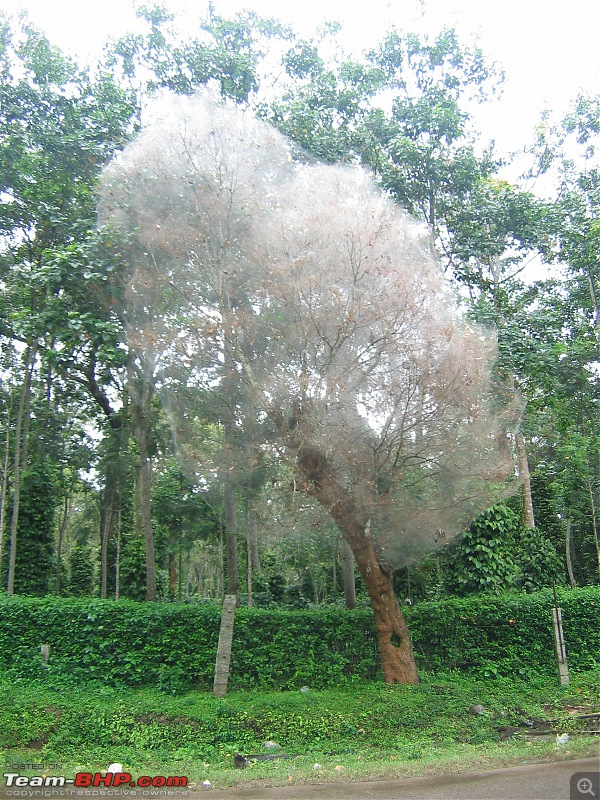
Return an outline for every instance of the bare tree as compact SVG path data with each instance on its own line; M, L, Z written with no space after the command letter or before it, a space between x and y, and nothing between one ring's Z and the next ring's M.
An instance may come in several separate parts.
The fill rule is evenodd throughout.
M195 387L220 399L235 415L234 426L270 455L291 459L298 489L317 500L332 517L352 551L368 591L375 618L384 676L389 683L419 681L406 621L392 588L392 569L415 560L464 528L475 516L506 492L506 481L513 473L505 429L514 423L514 411L495 404L490 370L496 355L495 339L461 319L453 296L429 251L427 233L384 196L362 169L300 164L287 142L270 127L238 109L203 97L177 102L162 119L158 119L104 172L100 219L128 244L136 266L132 293L144 307L144 286L157 277L172 301L146 343L162 366L162 396L170 398L175 430L180 434L182 454L194 423L186 409L174 401L178 387Z

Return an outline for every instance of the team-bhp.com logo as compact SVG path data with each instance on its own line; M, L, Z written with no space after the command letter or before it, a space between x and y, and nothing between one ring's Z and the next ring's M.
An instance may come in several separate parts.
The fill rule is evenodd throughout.
M86 788L109 788L130 787L155 789L156 788L185 788L189 784L186 776L143 776L133 779L130 773L118 771L110 772L104 773L78 772L74 778L67 778L63 776L25 776L15 772L4 773L7 788L48 788L63 787Z

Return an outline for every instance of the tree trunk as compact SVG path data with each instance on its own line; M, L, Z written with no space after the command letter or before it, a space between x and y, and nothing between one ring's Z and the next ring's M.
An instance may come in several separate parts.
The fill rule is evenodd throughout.
M179 544L178 563L177 586L177 591L178 601L181 602L182 596L182 552L181 535L180 533Z
M106 599L107 595L108 561L108 548L109 542L112 537L114 517L114 511L113 507L114 497L112 490L105 488L105 495L107 502L102 510L101 535L100 569L101 573L100 588L100 595L101 599Z
M0 572L2 567L3 559L4 528L5 524L6 508L6 504L8 492L10 453L10 414L11 410L9 406L7 413L6 422L6 437L4 462L3 467L2 484L0 496Z
M115 601L118 601L120 597L120 569L121 547L121 509L119 508L117 515L117 542L115 568Z
M69 497L67 489L65 487L65 493L63 513L63 518L60 524L57 546L57 552L56 556L57 560L55 580L55 592L58 597L61 591L61 562L63 542L68 520L69 504L68 506Z
M342 560L345 603L347 609L355 609L357 604L356 597L356 588L354 570L354 564L355 562L351 547L345 539L342 539Z
M252 559L251 554L249 533L248 532L247 547L247 604L248 608L251 608L253 604L253 578Z
M248 533L249 549L252 570L253 574L260 574L261 570L260 557L258 542L257 515L253 503L252 495L248 500L247 512L248 516L247 529Z
M333 547L332 570L332 583L334 595L337 594L338 583L337 570L337 564L339 553L339 536L335 536Z
M525 440L521 433L517 433L516 438L516 442L518 462L518 470L521 483L521 488L523 508L522 513L522 523L524 528L529 529L535 528L535 521L532 497L530 475Z
M598 532L598 528L596 512L596 507L594 497L593 485L590 479L588 477L587 482L590 499L591 510L592 518L592 528L594 539L596 552L598 572L598 578L600 584L600 542Z
M237 554L237 522L236 499L234 490L229 480L226 479L224 487L224 511L225 521L226 543L227 577L227 595L235 595L238 605L240 593Z
M236 605L236 600L235 595L227 595L224 600L216 660L213 693L215 697L224 697L226 694L229 675L233 633L234 617Z
M16 566L17 539L21 472L25 469L27 461L27 432L28 428L27 419L29 414L32 374L36 356L38 344L37 340L27 350L25 369L25 375L22 387L17 414L15 429L13 486L13 504L11 521L10 544L10 552L7 582L7 595L11 596L14 592L14 586Z
M246 496L246 520L247 542L247 583L248 607L251 607L253 602L253 577L255 573L260 575L260 562L258 546L257 523L257 516L253 504L253 494L249 492Z
M597 345L600 350L600 306L596 290L593 271L589 263L586 268L590 289L590 295L594 311L594 320L593 324L597 337Z
M412 644L405 618L393 589L392 580L392 570L378 562L369 532L366 527L363 531L344 531L343 535L349 544L362 576L370 598L376 625L383 675L386 683L417 684L419 680Z
M136 479L136 494L137 498L136 521L136 533L143 537L145 545L146 575L146 601L156 601L156 571L154 541L151 514L151 503L152 473L148 438L150 423L150 413L153 390L152 382L145 380L141 389L140 397L132 397L131 417L138 449L139 458Z
M358 502L338 481L328 467L326 458L317 448L302 444L297 449L297 466L306 480L303 491L316 499L326 509L338 526L344 538L349 544L362 576L370 598L377 631L383 676L387 683L417 684L419 680L412 644L405 619L393 589L392 580L392 569L378 562L370 533L369 518Z
M177 593L177 573L175 561L175 553L171 552L168 556L168 563L169 585L169 590L172 596L175 597Z
M573 589L577 586L573 571L571 557L571 520L569 517L566 524L565 543L565 549L567 569L570 584Z

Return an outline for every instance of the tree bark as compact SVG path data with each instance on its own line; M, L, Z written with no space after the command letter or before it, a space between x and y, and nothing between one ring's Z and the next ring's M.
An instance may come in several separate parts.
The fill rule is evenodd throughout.
M121 547L121 509L119 508L117 515L117 543L115 567L115 601L118 601L120 597L120 569Z
M178 560L177 583L177 593L178 601L181 602L182 596L182 550L181 533L180 531L179 544Z
M253 578L254 574L260 574L260 561L258 545L257 516L254 506L255 494L250 491L246 493L246 520L247 542L247 583L248 607L251 607L253 603Z
M114 500L114 495L112 489L105 489L105 497L107 501L102 509L101 520L101 541L100 564L101 579L100 582L100 595L101 599L106 599L107 595L108 563L108 548L109 542L112 537L114 517L114 510L113 506Z
M249 548L249 553L251 561L251 566L253 574L260 574L261 570L260 557L258 542L257 515L253 504L254 498L251 494L247 499L247 525Z
M247 546L247 604L248 608L251 608L253 604L253 573L249 534L248 533Z
M226 479L224 487L224 511L225 521L226 543L227 577L227 594L236 596L236 603L239 604L240 591L237 555L237 522L236 499L234 490L229 480Z
M58 597L61 591L61 562L63 542L68 520L69 510L69 494L67 489L65 486L65 492L63 514L63 518L60 524L57 545L56 560L57 558L55 581L55 592Z
M565 541L565 550L567 569L570 584L573 589L577 586L573 571L571 556L571 520L569 517L566 524Z
M517 433L516 438L516 442L518 462L518 471L521 482L522 504L523 502L522 517L522 524L525 529L535 529L535 521L532 497L530 475L525 440L521 433Z
M6 421L6 436L4 462L3 467L2 484L0 496L0 570L2 565L3 561L4 526L5 526L6 506L9 478L10 450L10 422L11 408L9 407L7 412Z
M384 678L387 683L418 684L419 680L412 643L405 618L393 589L391 568L379 564L370 536L367 530L353 532L345 531L343 535L350 545L370 598L375 620Z
M592 519L592 527L595 545L597 561L598 573L599 583L600 581L600 542L598 532L598 528L594 496L593 485L590 479L588 477L587 482L590 500Z
M149 416L153 391L153 384L145 379L139 397L132 397L131 416L133 427L138 448L138 465L136 479L137 508L136 521L137 534L143 536L145 545L146 575L146 601L156 601L156 572L154 543L151 514L151 503L152 473L148 439L150 422Z
M347 609L355 609L357 604L356 595L356 588L354 570L355 559L351 548L346 540L342 538L342 555L343 579L345 603Z
M175 553L171 552L168 556L168 563L169 585L169 590L172 596L175 597L177 593L177 573L175 561Z
M383 676L387 683L417 684L419 680L412 644L405 618L393 589L391 568L378 562L370 533L368 516L357 500L338 482L328 466L326 458L317 448L302 444L297 447L297 465L306 482L303 491L316 499L331 515L351 549L366 586L370 598L376 626Z
M7 582L7 595L11 596L14 592L14 586L16 566L17 539L20 491L20 479L22 471L26 468L27 458L27 432L28 428L27 421L29 414L32 375L36 357L38 343L36 341L27 348L24 378L17 413L15 431L13 486L13 505L11 521L10 544L10 551Z
M213 693L214 697L224 697L226 694L229 675L232 644L235 609L237 605L235 595L227 595L224 600L216 660Z

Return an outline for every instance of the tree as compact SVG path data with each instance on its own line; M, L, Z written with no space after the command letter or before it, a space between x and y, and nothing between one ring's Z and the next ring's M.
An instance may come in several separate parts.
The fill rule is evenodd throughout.
M3 244L0 254L0 271L4 292L0 330L3 341L17 342L23 361L20 396L14 412L11 541L7 588L13 593L17 558L21 480L33 458L29 438L45 451L40 457L60 461L61 455L55 447L60 437L56 436L57 374L70 377L71 393L79 395L79 386L84 385L94 399L108 400L97 380L96 366L103 344L108 350L109 326L97 318L93 288L88 281L89 260L79 269L90 249L85 240L94 218L94 181L102 165L132 130L130 98L100 69L93 77L61 54L23 17L14 25L0 15L0 193L0 232ZM33 414L37 413L37 431L34 425Z
M89 547L85 545L77 544L71 550L69 557L69 595L79 597L92 596L94 581L94 564Z
M171 459L160 472L153 485L153 513L160 531L164 533L166 557L169 577L169 589L172 596L182 600L183 569L182 564L184 551L188 557L194 541L199 538L207 539L217 526L217 521L214 512L198 487L192 484L175 460Z
M546 222L552 246L547 249L547 259L560 262L566 279L551 287L553 296L545 297L546 316L550 317L549 309L560 310L553 332L556 362L553 372L557 379L546 404L545 423L555 429L543 439L547 450L552 451L552 471L556 477L551 483L563 521L566 555L571 579L596 580L600 577L600 541L597 518L599 475L597 416L598 388L598 360L600 353L600 170L598 164L600 124L600 97L579 95L569 112L553 125L550 111L543 116L532 152L536 160L531 175L553 177L558 193L546 212ZM574 550L571 564L571 544Z
M53 575L56 497L57 489L57 480L52 465L47 462L34 462L22 475L22 491L18 521L18 538L20 546L15 551L12 588L16 594L44 595L49 593Z
M205 19L199 19L197 31L184 33L174 24L175 16L165 5L158 4L138 8L136 16L149 27L144 34L126 34L107 48L107 65L119 76L120 80L134 86L140 95L166 89L177 94L190 94L210 82L215 82L219 87L221 94L238 102L248 102L251 96L258 91L260 82L260 67L271 39L287 39L292 35L290 30L275 20L259 18L254 12L243 11L228 19L218 16L210 3Z
M260 445L292 459L299 489L319 502L330 514L351 548L368 591L375 618L384 675L387 682L416 682L418 678L409 633L392 585L392 566L407 563L435 546L442 530L452 536L504 491L510 468L504 429L512 410L495 407L489 371L496 352L493 339L464 322L416 224L377 191L364 171L293 163L287 142L268 126L235 108L203 98L174 105L168 117L150 127L103 174L100 217L129 247L137 272L131 284L139 314L165 288L160 317L153 308L152 333L141 337L153 364L161 364L164 391L175 391L179 382L230 397L230 382L237 383L236 425L260 436ZM175 423L184 429L191 422L183 415Z

